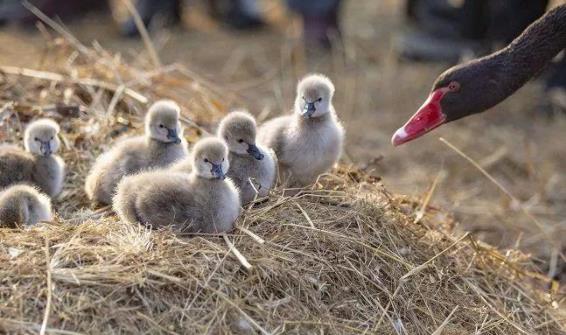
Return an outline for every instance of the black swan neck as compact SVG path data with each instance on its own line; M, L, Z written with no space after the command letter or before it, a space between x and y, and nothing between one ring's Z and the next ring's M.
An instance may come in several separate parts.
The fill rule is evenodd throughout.
M524 85L527 81L541 72L544 68L558 53L566 48L566 5L560 5L550 11L533 23L518 37L505 48L490 57L494 62L501 62L501 69L503 72L501 79L507 82L505 93L511 94Z
M452 67L438 77L429 98L411 119L393 135L392 141L393 145L399 145L417 138L443 124L474 114L483 112L498 104L511 95L542 70L558 53L566 48L566 3L549 11L539 19L531 24L525 31L505 48L493 54ZM455 90L450 88L454 82L460 86L452 86Z

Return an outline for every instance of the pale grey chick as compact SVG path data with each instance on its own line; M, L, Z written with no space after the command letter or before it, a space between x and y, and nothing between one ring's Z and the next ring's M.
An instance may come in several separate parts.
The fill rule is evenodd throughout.
M110 204L118 183L125 176L137 173L144 170L167 167L173 163L184 158L188 155L187 142L182 138L183 130L179 120L180 114L180 107L174 102L170 100L162 100L153 104L149 109L145 118L145 135L131 138L127 138L117 143L108 151L99 156L86 179L85 190L90 200L96 203Z
M24 133L24 141L25 151L18 147L13 145L0 145L0 189L14 184L23 183L36 186L43 192L52 197L56 196L61 192L65 175L65 164L61 157L55 154L58 150L60 146L60 141L58 135L60 128L56 122L50 119L40 119L29 124Z
M286 186L295 187L301 187L313 183L319 175L329 171L337 162L342 152L344 137L344 130L337 117L332 102L335 88L329 78L319 74L313 74L305 77L298 84L293 114L275 118L263 124L258 130L258 142L275 151L278 160L281 179Z
M31 226L43 221L49 221L52 219L51 208L51 201L49 196L40 192L35 188L28 185L20 184L11 186L0 193L0 227L13 228L22 226Z
M229 170L228 150L225 143L215 138L208 138L198 141L192 152L193 169L192 173L174 172L169 169L145 172L124 178L120 183L113 204L113 208L123 221L145 224L155 228L166 226L172 226L177 232L194 233L221 233L231 230L241 210L239 192L230 179L225 179L225 173Z
M256 144L256 122L253 116L242 110L238 110L227 115L220 123L217 136L227 142L230 153L229 152L230 169L227 174L239 189L242 204L246 204L258 197L264 197L275 184L277 176L277 171L275 155L273 151Z

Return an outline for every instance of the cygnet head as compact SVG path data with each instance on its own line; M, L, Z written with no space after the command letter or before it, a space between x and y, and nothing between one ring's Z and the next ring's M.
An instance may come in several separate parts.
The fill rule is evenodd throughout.
M230 152L241 155L250 155L258 160L262 160L264 156L256 145L256 122L253 116L243 110L237 110L227 115L220 123L218 131L218 136L226 141Z
M225 143L220 139L211 137L212 138L203 139L196 143L193 149L193 166L198 176L208 179L224 179L229 168L228 153L228 149Z
M297 94L295 104L295 112L307 119L319 117L330 112L331 104L335 89L333 84L330 79L323 75L319 74L311 74L299 81L297 88Z
M170 100L161 100L154 103L149 109L145 118L145 127L146 135L155 140L165 143L173 143L180 144L183 131L179 120L180 114L180 108L178 104Z
M29 124L25 131L24 138L24 144L26 151L36 155L49 156L54 153L57 152L60 146L60 142L58 135L60 128L56 122L50 119L40 119Z

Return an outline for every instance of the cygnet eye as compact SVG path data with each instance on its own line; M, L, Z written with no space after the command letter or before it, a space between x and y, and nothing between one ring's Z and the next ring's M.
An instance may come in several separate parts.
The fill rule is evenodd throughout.
M204 160L205 163L209 163L209 161L206 157Z
M55 137L51 136L50 140L53 140L54 138Z
M226 161L225 160L225 158L222 158L222 162Z
M239 139L238 142L238 143L242 143L245 141L243 139Z
M159 128L164 128L164 126L165 125L161 124L160 123Z
M322 100L322 98L318 98L317 101L317 102L321 102Z
M39 142L41 140L37 137L35 137L34 140Z

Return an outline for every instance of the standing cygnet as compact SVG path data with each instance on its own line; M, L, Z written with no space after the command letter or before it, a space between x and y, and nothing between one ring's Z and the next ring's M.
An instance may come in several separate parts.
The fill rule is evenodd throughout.
M0 193L0 227L14 228L22 225L29 226L34 225L41 221L48 221L52 219L51 210L51 203L50 198L33 187L23 184L18 185L13 185Z
M65 165L62 159L55 154L61 145L58 136L60 129L58 124L54 121L50 119L40 119L29 124L24 135L24 141L25 151L14 145L0 145L0 188L4 188L11 185L19 183L24 183L37 186L42 191L53 198L61 192L65 173Z
M294 110L293 114L276 118L267 122L259 128L258 139L260 143L274 150L277 156L282 181L289 186L305 186L315 181L320 174L330 170L340 157L342 150L344 134L344 130L337 118L332 102L334 87L331 81L323 75L313 74L302 79L298 84Z
M226 141L230 152L229 156L230 166L227 176L231 178L240 191L242 203L245 204L253 200L255 196L266 196L276 181L276 162L273 151L256 144L256 122L252 115L244 111L234 111L226 116L220 123L218 131L218 136Z
M187 156L188 152L186 142L182 137L183 130L179 121L180 108L175 102L168 100L162 100L153 104L148 111L145 118L145 135L122 140L107 152L99 156L86 179L85 190L89 199L97 203L110 204L117 185L124 176L153 168L163 168Z
M120 183L113 201L113 207L123 221L140 223L149 225L155 228L166 226L172 226L176 231L194 233L219 233L231 230L240 212L240 199L238 191L230 179L224 179L229 167L228 150L223 141L215 138L208 138L200 141L195 144L192 155L193 170L190 174L168 170L160 170L145 172L124 178Z

